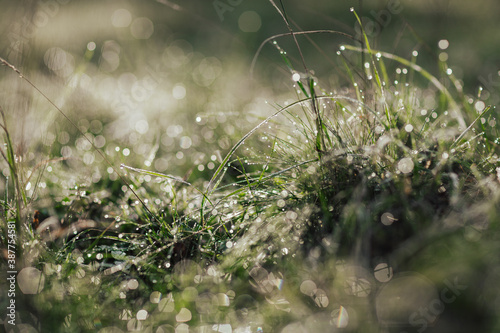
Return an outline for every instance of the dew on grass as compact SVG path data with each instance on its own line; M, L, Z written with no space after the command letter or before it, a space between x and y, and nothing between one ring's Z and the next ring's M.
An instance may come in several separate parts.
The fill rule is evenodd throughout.
M192 314L190 310L186 308L181 308L176 316L176 321L182 323L190 321L192 318Z
M386 212L387 213L383 213L381 217L381 223L387 226L391 225L393 223L398 220L393 216L393 214Z
M105 146L106 142L106 141L105 137L101 135L97 135L94 139L93 142L97 149L98 148L103 148Z
M397 165L398 170L404 174L407 174L413 171L414 165L414 163L412 159L408 157L401 159L398 163L398 167Z
M349 276L345 281L344 285L344 289L347 294L359 297L366 297L371 293L372 289L371 283L367 280L367 279L355 276Z
M77 269L75 273L75 276L80 279L84 278L86 274L85 269L84 271L81 267Z
M172 90L172 96L177 100L181 100L185 98L186 94L186 89L184 85L179 83L180 84L175 85L173 89ZM200 120L201 122L201 117Z
M180 147L183 149L189 149L192 145L192 141L191 137L187 136L182 136L180 140Z
M71 147L67 146L63 146L61 149L61 156L64 158L69 158L71 157L73 152L72 151Z
M427 309L427 313L431 313L434 315L428 319L435 322L441 312L443 304L437 289L430 280L418 274L409 272L394 276L390 281L384 284L378 293L375 300L375 307L378 320L383 324L398 325L408 325L408 318L424 318L421 314L422 309Z
M139 284L137 280L135 279L130 279L127 283L126 287L130 290L134 290L138 288Z
M315 291L317 288L316 284L311 280L306 280L302 282L300 286L300 291L304 294L308 296L313 296Z
M93 164L95 160L95 156L93 152L86 152L83 157L83 160L84 164L89 165Z
M88 43L87 44L87 50L92 52L95 51L96 47L96 43L92 41Z
M143 134L147 133L149 129L149 124L147 120L143 119L140 120L135 123L134 129L138 132L138 133Z
M438 47L442 50L446 50L449 46L450 45L448 40L444 39L443 39L438 42Z
M127 323L127 330L130 331L143 331L143 323L135 318L131 318Z
M169 137L174 138L181 134L183 131L183 127L180 125L169 125L166 130L166 133Z
M153 22L149 19L145 17L139 17L134 20L130 26L130 30L133 37L137 39L149 39L153 33L154 31L154 26Z
M73 56L60 48L54 47L47 50L44 56L44 61L47 67L51 70L57 75L62 77L66 77L70 75L74 70L74 60Z
M45 275L39 270L33 267L25 267L18 273L17 278L17 284L23 293L24 294L39 294L44 289L45 281Z
M413 125L409 124L408 123L405 127L405 131L409 133L413 131L414 127L413 129Z
M182 292L182 299L187 302L191 302L195 301L198 296L198 292L196 288L192 287L186 287Z
M296 212L292 211L288 211L286 214L286 218L290 220L296 220L298 218L298 214Z
M347 310L342 306L339 307L331 312L332 319L331 323L338 328L345 328L348 326L349 320L349 316Z
M387 282L392 279L393 273L393 269L386 263L379 263L374 269L374 275L376 279L380 282Z
M122 28L127 27L131 24L132 20L132 15L127 9L121 8L113 12L112 16L111 17L111 22L114 27L118 28ZM95 42L94 44L94 49L95 47Z
M324 308L328 307L329 303L329 299L325 291L321 289L317 289L314 291L314 295L313 297L314 301L318 307L323 308Z
M65 131L61 131L63 132L60 132L57 138L57 139L59 143L64 145L68 143L70 139L70 138L69 134Z
M484 110L486 106L485 102L484 102L480 100L476 102L474 106L475 110L479 113L480 113Z

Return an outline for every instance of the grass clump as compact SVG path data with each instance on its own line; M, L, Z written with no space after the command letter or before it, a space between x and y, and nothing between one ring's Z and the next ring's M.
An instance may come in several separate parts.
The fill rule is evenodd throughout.
M444 63L439 79L417 65L417 51L410 60L371 48L367 37L359 46L341 45L337 57L350 81L334 83L337 89L330 89L326 80L308 69L297 37L310 33L294 33L284 11L271 2L281 14L298 49L305 73L296 70L290 57L280 47L275 38L269 40L279 51L292 82L295 98L233 141L225 155L215 156L213 175L198 169L200 178L191 182L193 168L180 177L124 164L119 171L109 156L99 153L117 177L97 181L98 192L91 186L71 187L59 208L41 213L47 215L37 230L26 222L30 205L4 118L3 125L7 152L1 151L15 185L14 199L7 196L3 203L5 221L14 220L24 257L21 266L36 268L40 290L22 296L27 310L21 314L22 322L41 331L179 331L288 332L345 330L370 332L426 329L437 332L461 326L493 332L496 326L498 261L490 256L498 247L498 202L499 172L497 146L498 131L491 108L479 97L466 96ZM81 139L100 152L95 142L73 122ZM440 310L426 315L420 309L431 309L436 299ZM441 291L454 285L453 301ZM4 226L1 242L7 244L7 230ZM483 281L484 290L477 288L477 281ZM63 211L63 217L49 215ZM150 153L154 161L157 148Z

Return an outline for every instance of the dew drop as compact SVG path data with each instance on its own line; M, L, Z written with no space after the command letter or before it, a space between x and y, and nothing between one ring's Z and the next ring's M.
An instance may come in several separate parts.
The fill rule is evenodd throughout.
M444 50L448 48L449 46L449 41L445 39L443 39L438 42L438 47L442 50Z
M406 174L407 174L413 171L414 165L414 163L411 158L407 157L402 159L398 162L398 170L403 173Z
M377 280L384 283L389 281L392 279L393 275L393 269L386 263L379 263L374 269L374 275Z
M349 316L347 310L342 306L340 306L340 308L333 311L332 314L332 323L338 328L343 328L347 327L349 320Z
M395 218L394 217L392 213L387 212L383 214L382 213L381 219L381 223L387 226L391 225L393 223L398 220Z

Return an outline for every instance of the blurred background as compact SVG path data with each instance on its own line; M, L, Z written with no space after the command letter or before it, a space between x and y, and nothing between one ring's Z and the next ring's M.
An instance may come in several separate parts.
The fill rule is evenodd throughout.
M126 207L139 204L114 172L122 164L181 177L201 189L205 188L222 159L236 142L279 107L298 100L290 67L302 74L305 70L293 40L287 36L276 38L277 44L267 43L260 48L266 38L288 32L282 18L268 0L144 0L140 1L56 0L25 1L0 0L0 57L17 67L44 96L8 67L0 65L0 101L18 158L19 176L29 198L28 216L37 208L46 217L55 215L71 222L71 214L101 221L115 215L138 220L137 215L127 216ZM324 93L339 91L348 95L352 83L337 52L342 44L360 45L361 31L350 8L354 7L361 18L373 49L389 52L408 60L418 51L417 63L449 86L450 82L443 67L448 66L464 87L466 100L497 104L500 100L500 2L496 0L371 0L319 0L313 1L283 0L286 15L295 31L332 30L352 36L328 33L297 36L305 61ZM485 306L492 313L498 313L498 263L492 253L498 253L497 241L493 240L482 247L480 242L451 247L444 240L437 254L432 246L416 260L435 281L441 281L462 271L470 273L469 296L474 307L459 302L449 305L441 327L436 326L434 332L446 332L442 326L453 327L447 332L472 331L461 322L474 323ZM281 118L262 126L238 151L248 173L268 165L275 132L290 133L298 129ZM411 276L382 295L385 322L398 304L393 299L409 300L420 299L426 304L437 298L437 290L419 276ZM172 191L172 186L154 183L153 177L133 174L124 175L136 188L141 198L162 207L161 195ZM344 266L342 262L322 263L318 260L310 263L327 278L333 266ZM383 284L392 278L392 268L376 266L375 278ZM0 164L0 196L4 197L9 169L4 160ZM361 55L345 58L350 69L363 68ZM317 285L305 278L299 290L309 297ZM430 100L418 101L430 109L438 103L430 88ZM254 280L268 282L268 273L260 269L255 272ZM391 79L396 76L398 64L387 61ZM415 82L415 88L427 89L428 79ZM188 191L178 190L179 202L190 196ZM472 230L465 237L472 240L481 238ZM396 312L405 322L408 317L404 309ZM363 271L367 283L373 280L371 272ZM293 261L288 270L303 269ZM404 289L412 283L423 289ZM285 64L282 52L286 52L290 65ZM418 296L413 290L432 291ZM363 289L353 283L352 293ZM334 315L340 321L345 309ZM63 116L47 99L64 111ZM335 268L350 276L348 269ZM104 154L97 153L87 139ZM314 274L305 270L297 276ZM230 168L224 180L232 176Z
M64 110L67 116L103 150L115 166L121 163L187 177L191 180L210 178L221 156L259 120L273 112L271 105L294 100L291 76L278 51L284 49L297 72L304 71L298 52L290 37L277 37L278 47L267 42L257 54L260 44L271 36L288 32L285 24L270 2L242 0L179 1L172 0L117 1L44 0L40 1L0 1L0 55L18 68L53 101ZM285 12L295 30L336 30L359 39L361 35L350 7L354 7L363 21L373 48L393 53L409 60L416 49L419 53L417 63L435 74L439 71L439 60L448 64L469 94L477 94L479 85L484 87L482 97L497 101L500 84L500 31L498 23L500 2L485 0L478 3L464 0L314 1L285 0ZM65 161L52 167L68 171L68 175L60 178L53 175L51 182L62 187L61 191L78 184L99 183L108 178L115 180L116 176L74 128L44 99L7 67L0 69L0 104L5 111L19 156L33 166L43 160L64 157ZM307 65L321 81L324 89L340 89L348 83L340 73L336 53L343 43L358 44L345 36L332 34L298 36ZM69 172L73 167L78 168L78 173ZM42 190L51 186L42 182ZM4 176L8 173L7 166L3 166ZM255 68L250 71L255 56Z

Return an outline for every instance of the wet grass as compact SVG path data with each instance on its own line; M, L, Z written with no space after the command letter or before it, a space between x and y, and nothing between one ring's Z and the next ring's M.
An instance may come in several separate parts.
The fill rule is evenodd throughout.
M291 93L273 98L274 110L230 113L213 100L225 94L216 89L209 106L180 126L160 119L138 119L125 107L125 120L116 114L105 119L77 120L45 94L42 89L6 60L0 59L16 75L5 80L22 80L49 108L63 114L68 126L56 125L54 138L47 134L32 145L49 154L28 158L28 150L21 153L11 134L11 118L3 116L5 195L3 202L2 244L9 244L8 222L12 221L17 232L18 306L18 322L44 332L122 331L183 332L304 332L317 331L376 332L477 330L495 332L497 328L499 262L493 254L498 252L499 172L497 111L481 94L467 95L444 61L440 63L441 72L432 74L418 65L418 51L409 59L370 48L370 39L340 45L335 59L348 81L330 83L329 78L312 72L303 58L296 62L279 44L282 34L268 39L282 59ZM202 81L209 80L221 68L213 59L197 61ZM282 8L273 4L284 20L300 54L302 48ZM182 43L170 50L182 59L195 58ZM175 157L167 158L163 150L174 150ZM64 98L78 98L77 89ZM135 132L119 131L133 125ZM257 97L252 106L263 107ZM178 110L188 107L179 101Z

